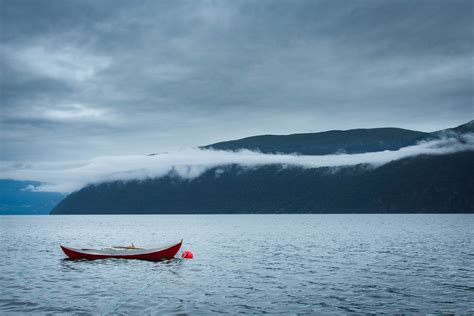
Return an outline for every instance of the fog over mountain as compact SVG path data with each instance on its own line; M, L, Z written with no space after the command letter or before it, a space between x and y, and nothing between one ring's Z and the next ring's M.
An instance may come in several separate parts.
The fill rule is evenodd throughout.
M354 130L280 136L256 136L252 138L225 142L179 152L155 154L144 157L125 157L105 158L85 166L82 171L102 170L96 181L69 195L52 210L52 214L126 214L201 213L401 213L439 212L444 213L474 212L474 120L457 127L432 133L426 133L396 129ZM303 155L292 150L298 147L303 150L325 150L336 153L321 155ZM228 151L209 149L217 146L224 146ZM37 190L48 190L48 185L31 188ZM133 159L139 167L132 169L130 164ZM375 143L380 151L371 151ZM404 146L409 139L414 144ZM360 153L340 153L355 150ZM269 154L262 151L271 149ZM418 136L413 138L406 135Z
M85 162L73 162L66 164L45 163L24 165L10 164L0 172L0 178L5 178L21 180L33 180L43 182L38 186L30 186L25 189L32 191L59 192L72 192L79 189L88 184L115 181L144 180L162 177L172 173L183 179L193 179L201 175L208 170L219 166L236 165L251 168L268 165L275 165L292 166L304 168L337 167L366 164L372 167L377 167L392 161L420 155L442 155L466 151L474 151L474 134L452 134L448 136L442 136L438 139L428 140L421 140L417 144L390 151L368 152L354 154L336 153L324 155L302 155L298 152L291 154L266 154L246 149L235 151L193 148L144 156L131 155L100 157ZM344 148L339 149L344 152Z

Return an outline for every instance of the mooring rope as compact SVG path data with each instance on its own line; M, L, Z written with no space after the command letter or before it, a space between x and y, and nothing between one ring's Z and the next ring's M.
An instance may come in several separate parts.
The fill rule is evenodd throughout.
M157 273L157 274L143 286L123 299L118 300L117 302L110 311L104 313L101 315L108 315L117 313L117 312L122 305L123 305L133 297L137 296L141 293L152 284L156 281L156 280L161 274L162 273ZM170 261L175 260L174 264L170 265L165 271L170 271L173 269L185 259L183 259L179 257L171 259ZM159 271L162 272L164 271Z

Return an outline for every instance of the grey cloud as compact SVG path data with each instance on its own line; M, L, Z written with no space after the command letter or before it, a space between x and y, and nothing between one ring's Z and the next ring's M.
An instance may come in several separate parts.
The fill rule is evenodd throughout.
M1 53L1 82L2 130L8 131L8 138L2 137L4 159L58 159L75 155L89 158L110 153L147 153L167 148L203 144L262 133L278 134L364 127L395 126L416 129L435 130L461 124L473 117L473 1L297 1L140 1L4 1L0 2L2 10ZM83 111L73 111L75 104L103 114L102 120ZM39 153L38 139L49 150Z

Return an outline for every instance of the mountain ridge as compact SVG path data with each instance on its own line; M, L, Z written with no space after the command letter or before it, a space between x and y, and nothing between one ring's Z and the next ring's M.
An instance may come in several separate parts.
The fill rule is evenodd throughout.
M168 214L263 213L443 213L474 213L474 151L440 155L420 155L393 161L376 168L360 165L335 168L324 167L308 169L296 167L266 166L255 168L244 168L233 164L211 169L195 179L187 180L179 178L172 174L159 178L140 181L136 180L125 182L119 181L90 185L68 196L53 209L51 214ZM297 138L289 137L301 149L296 153L315 152L329 152L345 142L340 136L338 145L324 146L334 142L334 135L349 136L343 148L347 153L355 153L364 148L375 148L385 150L406 144L413 145L420 141L443 137L448 133L474 132L474 125L472 121L453 128L429 133L392 128L348 130L342 133L327 132L319 133L317 137L330 137L326 142L312 147ZM261 143L269 138L256 136L258 146L250 146L247 138L235 141L223 142L201 147L228 150L250 149L273 153L275 143ZM282 142L281 148L275 152L292 153L291 143ZM357 141L357 136L365 135L364 141Z
M371 128L361 128L345 130L334 130L312 133L299 133L284 135L276 135L270 134L251 136L229 141L224 141L202 146L199 148L237 151L241 149L246 149L259 151L263 153L284 153L288 154L295 153L309 155L324 155L338 153L342 152L350 154L381 151L388 150L397 150L403 147L413 145L422 140L429 140L441 136L443 132L459 132L463 133L474 132L474 120L456 127L432 132L424 132L393 127Z
M394 128L378 128L376 129L365 129L337 130L315 133L301 133L286 135L258 135L230 141L220 142L204 146L201 148L237 151L235 150L246 149L259 151L263 153L295 153L307 155L323 155L332 154L338 152L343 152L351 154L355 153L381 151L386 150L395 150L413 144L429 135L428 133Z

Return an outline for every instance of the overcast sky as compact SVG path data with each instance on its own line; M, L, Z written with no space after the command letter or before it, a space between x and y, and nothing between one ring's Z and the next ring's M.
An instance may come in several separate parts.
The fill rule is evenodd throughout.
M444 0L392 1L234 1L114 1L13 0L1 2L1 131L1 160L32 161L86 159L105 155L153 153L181 147L194 146L259 134L283 134L353 128L391 126L430 131L459 125L474 118L474 35L473 1Z

